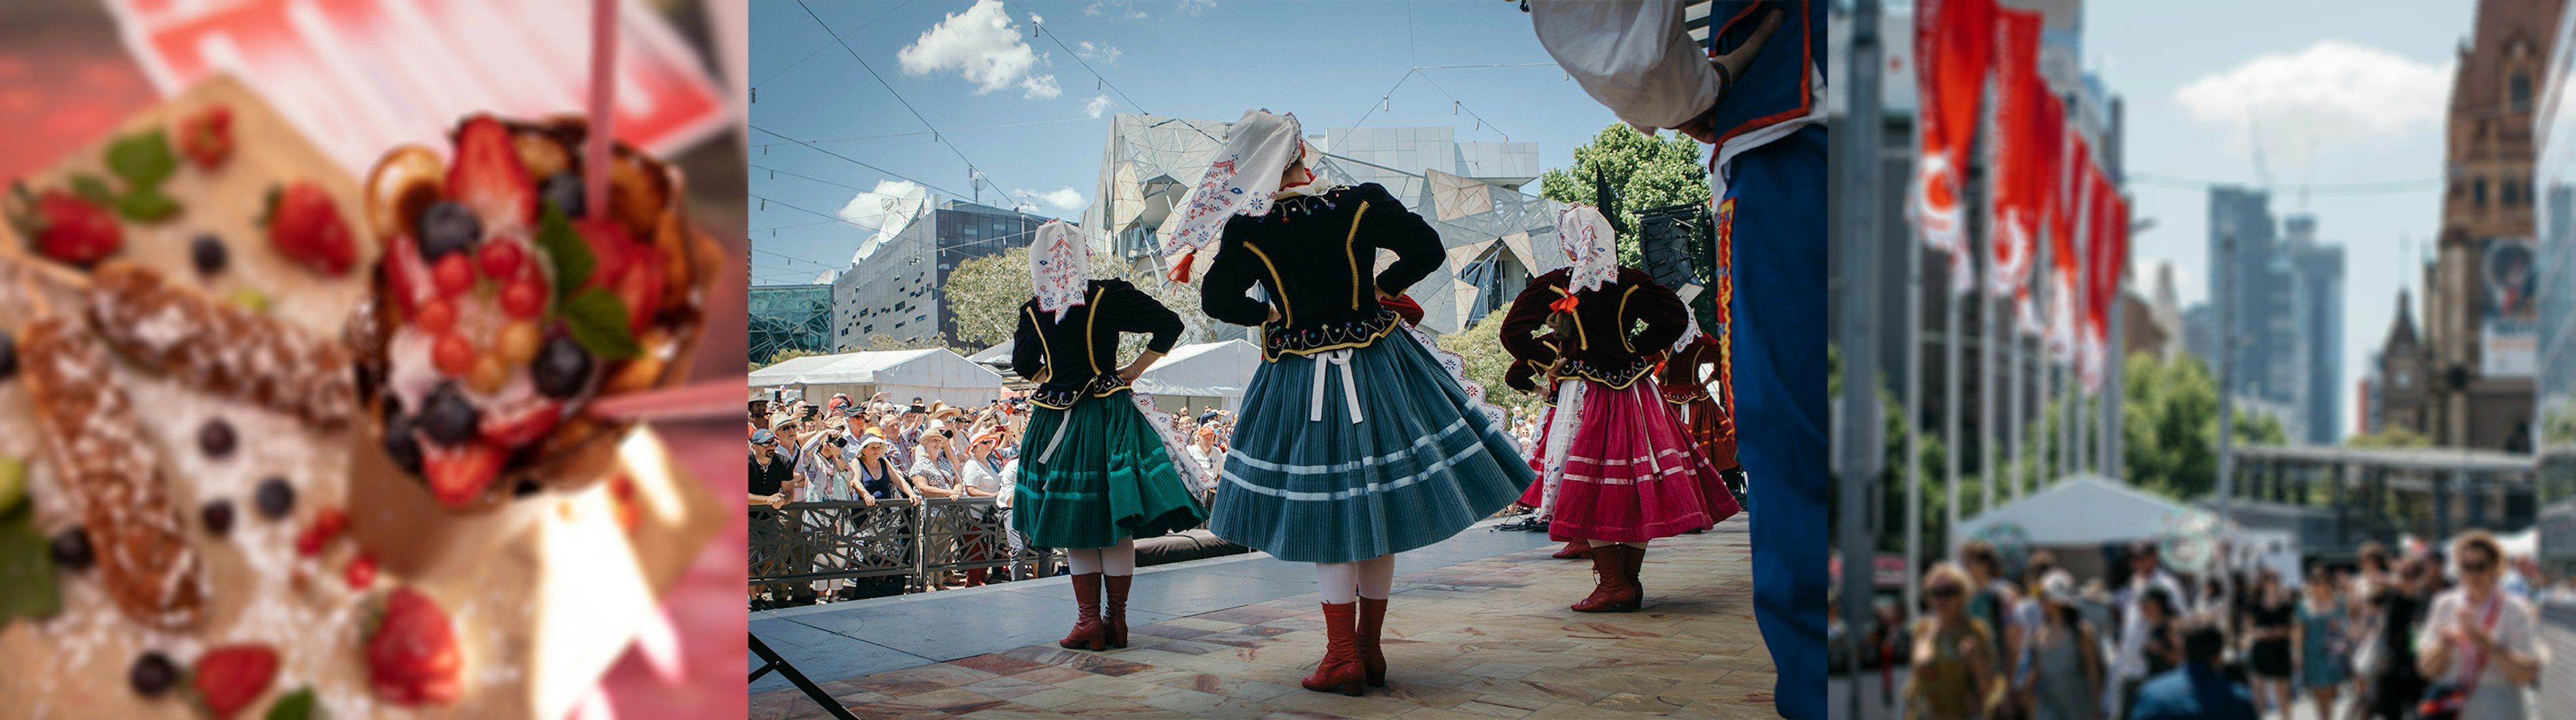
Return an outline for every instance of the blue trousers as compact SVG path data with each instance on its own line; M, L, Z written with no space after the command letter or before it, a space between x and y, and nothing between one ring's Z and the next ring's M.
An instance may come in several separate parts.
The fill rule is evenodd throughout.
M1826 204L1827 128L1811 126L1731 158L1727 199L1733 201L1730 232L1734 293L1731 311L1739 461L1746 467L1755 512L1750 513L1756 621L1776 668L1775 707L1783 718L1804 720L1825 718L1827 568L1826 508L1827 468Z

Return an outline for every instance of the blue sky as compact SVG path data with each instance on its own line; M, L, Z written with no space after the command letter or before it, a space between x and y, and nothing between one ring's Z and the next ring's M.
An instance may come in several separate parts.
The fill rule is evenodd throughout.
M1092 198L1110 114L1126 112L1230 121L1255 106L1296 113L1309 133L1359 123L1372 127L1453 126L1460 141L1538 142L1543 167L1568 166L1573 148L1616 119L1553 67L1434 69L1406 79L1413 66L1550 63L1517 5L1493 0L1438 2L1255 2L1231 0L845 2L756 0L752 4L751 73L758 98L752 109L751 183L751 219L754 284L805 282L828 266L845 264L868 230L832 219L859 194L902 176L940 188L939 199L971 198L967 162L973 162L986 204L1036 203L1041 214L1074 218ZM779 135L810 142L848 159L787 143ZM933 143L931 125L956 146ZM1386 106L1370 109L1402 79ZM1483 126L1467 110L1499 124ZM1047 33L1033 32L1033 14ZM831 41L839 32L849 51Z
M2203 0L2086 2L2083 59L2127 100L2127 160L2137 218L2154 218L2155 228L2137 238L2133 253L2142 288L2151 288L2153 262L2171 261L2186 305L2206 297L2207 194L2174 178L2258 186L2254 137L2271 180L2275 216L2304 210L2317 216L2320 239L2346 246L2344 386L2348 394L2393 320L2395 293L2421 284L2418 262L2439 228L2444 121L2456 51L2471 31L2475 2L2399 2L2391 0L2276 0L2252 3ZM2382 182L2403 190L2356 194L2354 184ZM2340 428L2349 433L2357 409L2347 393Z

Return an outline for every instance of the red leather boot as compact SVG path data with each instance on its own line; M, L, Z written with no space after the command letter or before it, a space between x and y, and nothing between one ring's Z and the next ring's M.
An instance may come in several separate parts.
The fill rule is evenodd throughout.
M965 570L966 581L965 587L976 587L985 585L988 573L988 570L983 568Z
M1128 627L1125 615L1125 608L1133 575L1120 576L1106 576L1104 584L1106 592L1106 612L1103 618L1106 630L1106 639L1109 646L1115 648L1126 648Z
M1591 548L1585 540L1578 539L1570 541L1562 548L1550 556L1555 559L1568 559L1589 558L1591 554Z
M1631 612L1639 608L1640 602L1637 588L1628 581L1626 555L1637 550L1629 546L1613 544L1591 548L1597 585L1593 593L1570 608L1577 612Z
M1387 664L1381 652L1380 637L1388 600L1360 597L1357 602L1358 614L1355 626L1354 643L1365 672L1366 684L1375 687L1385 687Z
M1624 551L1622 555L1623 575L1626 586L1636 599L1634 605L1641 608L1644 592L1640 576L1643 558L1647 551L1645 546L1623 545Z
M1302 680L1302 686L1311 691L1332 691L1337 689L1346 696L1359 696L1365 677L1365 669L1358 656L1355 643L1357 603L1321 603L1328 636L1327 652L1314 672Z
M1059 642L1060 647L1068 649L1087 649L1097 651L1106 649L1106 627L1100 618L1100 605L1102 573L1088 573L1070 576L1078 607L1077 623L1069 634Z

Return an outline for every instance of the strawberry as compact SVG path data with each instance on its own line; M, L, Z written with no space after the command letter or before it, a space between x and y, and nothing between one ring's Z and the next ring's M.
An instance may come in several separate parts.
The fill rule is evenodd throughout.
M661 268L659 248L649 245L639 245L634 248L628 264L614 291L624 303L629 313L630 331L640 336L651 324L652 319L657 313L663 289L664 274Z
M463 661L452 621L434 601L410 587L395 588L386 598L381 619L368 641L366 651L371 683L379 697L395 704L412 705L450 702L461 694Z
M452 508L469 506L498 474L503 457L503 450L484 440L476 438L454 446L431 443L423 444L423 474L439 503Z
M261 645L233 645L211 649L198 660L194 673L194 686L206 705L217 718L226 718L250 704L265 692L275 675L280 663L274 649Z
M433 297L434 281L429 268L419 255L416 241L408 234L396 235L388 247L382 272L388 293L400 303L400 309L407 315L420 311L422 303Z
M598 218L577 221L574 226L586 243L594 259L594 263L587 280L575 290L613 287L624 275L640 245L632 240L618 223L612 220Z
M266 220L268 234L273 246L283 255L323 274L336 276L344 274L355 264L357 249L349 228L329 195L317 186L308 182L296 182L274 191Z
M483 440L502 448L518 448L542 438L560 421L562 405L560 401L538 396L509 407L489 409L481 417L478 429Z
M47 257L79 266L88 266L118 252L122 243L121 226L109 210L77 195L57 190L48 190L24 205L26 214L13 216L12 220L22 235L33 237L37 250ZM16 189L20 201L26 200L25 189L21 186Z
M220 165L228 156L232 148L230 129L231 114L228 106L216 105L181 121L177 141L179 152L201 168L212 169Z
M509 130L489 115L475 115L461 123L455 137L456 155L447 180L448 194L476 211L488 231L506 228L526 228L535 220L538 197L533 180L514 148Z

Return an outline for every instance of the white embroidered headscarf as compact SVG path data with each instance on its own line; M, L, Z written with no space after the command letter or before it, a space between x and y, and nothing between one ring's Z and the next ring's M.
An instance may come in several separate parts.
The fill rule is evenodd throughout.
M1040 310L1054 314L1054 321L1061 322L1068 308L1083 304L1088 279L1087 266L1087 249L1071 225L1059 219L1042 224L1029 248L1030 266L1036 298Z
M1618 272L1615 230L1605 216L1594 206L1577 204L1560 213L1556 223L1560 244L1570 263L1569 291L1576 293L1595 290L1616 278Z
M1259 216L1268 213L1281 186L1281 175L1300 157L1304 144L1300 126L1293 114L1278 114L1250 109L1231 126L1227 145L1183 204L1181 224L1165 240L1161 252L1166 256L1190 253L1218 241L1226 221L1236 214ZM1186 282L1190 258L1184 258L1173 270L1173 280Z

